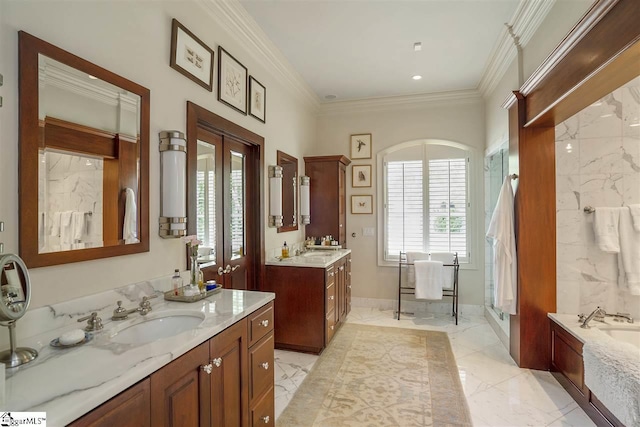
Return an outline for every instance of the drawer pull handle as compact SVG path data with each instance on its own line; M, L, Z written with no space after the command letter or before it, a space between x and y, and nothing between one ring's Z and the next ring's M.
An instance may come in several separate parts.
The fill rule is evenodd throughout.
M335 296L331 295L329 298L329 300L334 300Z
M330 272L332 273L329 273L329 276L333 277L334 276L334 272Z
M201 366L201 370L207 373L207 374L211 374L212 370L212 364L206 364L208 365L203 365Z
M260 323L261 326L265 327L265 328L269 326L269 320L265 319L266 320L262 320Z
M345 270L344 269L344 266L340 266L339 269L341 271Z
M268 370L269 368L269 364L268 362L264 362L260 365L263 369Z
M268 415L266 416L261 417L262 421L266 424L268 424L270 420L270 418Z
M216 366L214 367L220 367L222 363L222 358L216 358L212 360L212 364Z
M334 325L331 325L330 328L333 332L334 329Z

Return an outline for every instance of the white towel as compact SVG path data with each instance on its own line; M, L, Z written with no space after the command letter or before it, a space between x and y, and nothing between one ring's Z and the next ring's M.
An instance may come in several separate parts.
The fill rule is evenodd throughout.
M71 224L71 228L72 236L73 243L77 243L77 241L81 240L82 236L85 231L85 217L84 212L72 212Z
M597 207L594 216L594 220L593 224L595 236L595 241L601 251L609 253L620 253L619 234L619 224L620 208Z
M415 295L416 299L442 300L443 295L442 291L444 283L444 272L443 263L438 261L420 260L416 260L414 264L415 268L416 283L415 288Z
M640 371L640 362L637 348L630 344L603 337L598 340L587 340L583 347L584 369L584 378L585 384L598 399L626 426L636 426L640 425Z
M498 308L509 314L516 314L517 310L517 260L514 223L514 199L510 176L506 176L504 180L486 237L494 238L494 299Z
M640 232L640 204L631 204L629 205L628 205L633 221L633 225L635 230Z
M411 285L415 284L415 280L416 281L414 264L416 260L428 260L430 255L426 252L422 252L410 251L406 253L408 266L407 273L407 284Z
M71 249L72 238L71 221L72 215L72 211L66 211L61 213L60 220L60 242L61 250L67 250Z
M60 228L61 216L61 212L54 212L53 214L52 225L50 233L51 236L60 236Z
M634 229L630 208L624 207L620 208L619 223L619 233L620 251L618 256L622 261L618 263L623 266L625 282L619 283L620 287L627 288L632 295L640 295L640 232ZM623 275L619 272L619 278Z
M449 252L430 252L430 261L439 261L445 264L453 264L455 257L455 253ZM443 277L443 289L452 289L454 281L454 268L450 267L444 266Z
M123 238L126 244L131 243L138 243L137 234L137 214L136 199L134 191L130 188L126 188L125 211L123 229Z

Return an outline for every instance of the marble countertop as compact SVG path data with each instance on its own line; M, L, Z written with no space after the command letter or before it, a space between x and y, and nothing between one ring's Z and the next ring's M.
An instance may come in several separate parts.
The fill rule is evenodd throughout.
M81 346L64 349L53 348L48 344L63 333L84 326L74 322L61 328L50 330L28 338L18 338L18 347L31 347L39 352L36 360L24 366L6 370L6 400L2 409L18 411L46 412L48 425L55 427L66 425L124 390L258 309L275 298L273 293L224 289L205 299L194 303L169 302L164 300L158 291L159 297L151 300L153 309L149 316L165 313L192 311L204 316L202 323L194 329L163 339L144 344L119 344L110 340L110 333L121 324L110 320L110 312L114 307L113 302L99 313L104 321L104 329L96 333L91 341ZM50 323L55 323L57 316L68 316L52 310ZM128 319L142 317L137 313L133 313ZM130 308L131 302L126 302L126 308Z
M305 252L300 255L287 258L272 258L267 260L265 264L272 266L278 266L322 268L326 268L346 255L351 253L351 249L336 249L334 250L313 250Z
M613 338L603 331L603 329L610 328L633 330L640 330L640 325L636 322L631 324L624 322L617 322L607 317L604 322L600 322L593 320L588 324L592 327L586 329L580 327L580 322L577 315L573 314L567 314L549 313L548 317L553 320L561 326L568 332L584 344L588 341L599 341L601 342L613 340L617 342L624 342ZM635 352L638 352L638 348L629 343L623 344Z

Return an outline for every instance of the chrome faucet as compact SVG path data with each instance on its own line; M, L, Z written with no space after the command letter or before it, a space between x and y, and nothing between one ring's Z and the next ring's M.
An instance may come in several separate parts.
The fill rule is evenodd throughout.
M619 312L615 314L606 314L607 317L613 317L613 320L618 322L622 322L623 320L621 319L626 319L627 324L628 323L634 323L634 319L631 317L630 313L619 313Z
M116 321L120 320L124 320L128 318L128 315L133 313L138 312L143 316L147 315L152 309L151 304L149 300L158 296L156 295L149 296L151 297L144 296L138 307L131 309L125 309L122 305L122 301L117 301L117 308L113 312L112 320Z
M598 306L595 310L585 317L583 314L579 315L579 320L583 323L579 326L582 328L589 329L589 322L593 319L599 321L603 321L606 315L606 311Z

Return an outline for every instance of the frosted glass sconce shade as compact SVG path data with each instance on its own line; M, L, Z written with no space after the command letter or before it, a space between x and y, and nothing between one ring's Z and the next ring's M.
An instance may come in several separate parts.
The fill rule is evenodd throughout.
M178 131L164 131L159 133L160 142L161 184L160 190L161 204L159 224L159 235L164 238L178 238L186 235L186 142L184 134Z
M307 176L300 176L300 208L301 224L305 225L310 223L310 178Z
M283 168L280 166L269 166L269 184L270 188L269 201L269 227L283 227L282 201L283 197L282 189L283 179Z

